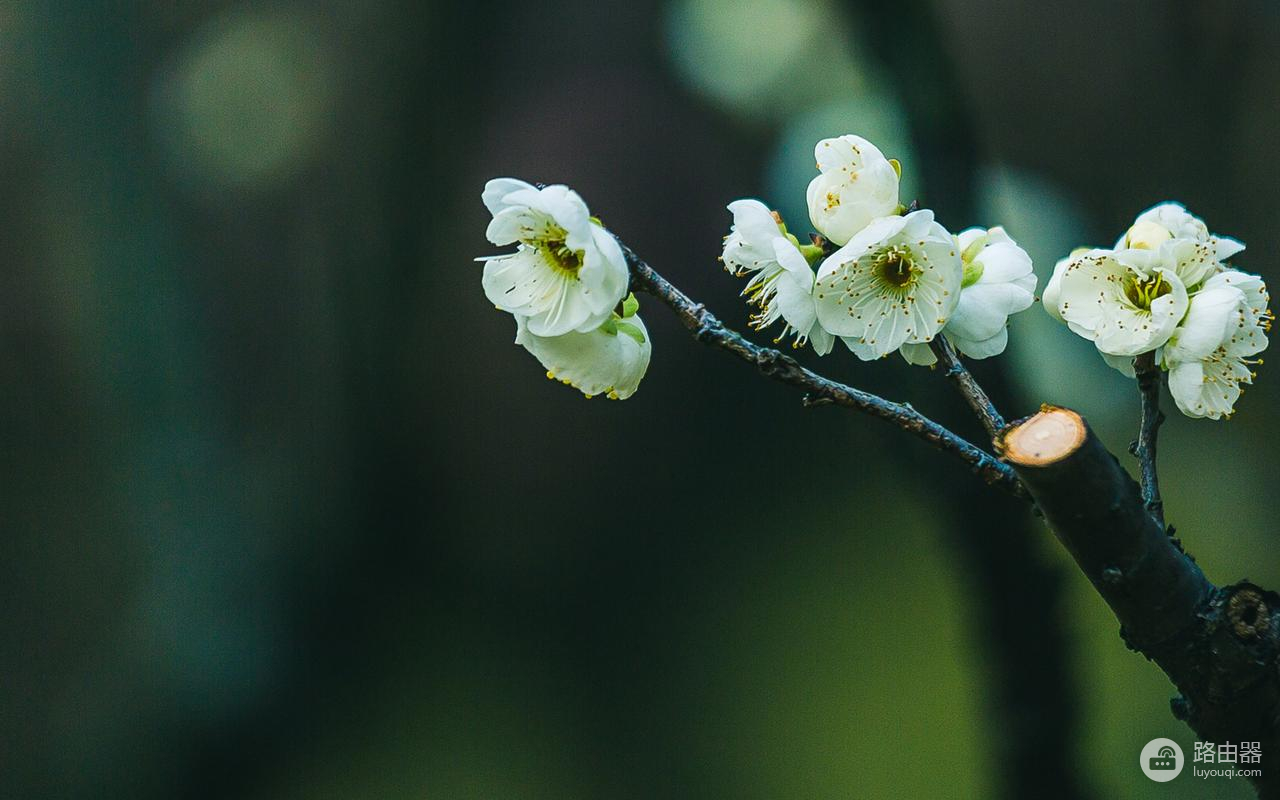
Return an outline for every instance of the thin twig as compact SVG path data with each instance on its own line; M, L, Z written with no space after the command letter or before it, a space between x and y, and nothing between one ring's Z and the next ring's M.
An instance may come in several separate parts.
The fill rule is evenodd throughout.
M947 378L953 382L970 407L982 423L988 434L993 438L1005 427L1005 421L988 396L962 362L951 343L943 335L937 335L930 344L931 349L937 358Z
M1163 505L1158 484L1157 463L1157 441L1158 431L1165 418L1159 407L1160 390L1163 374L1156 364L1153 351L1134 358L1134 367L1141 400L1141 419L1138 439L1131 448L1131 452L1139 459L1142 496L1146 509L1160 525L1164 525Z
M757 345L728 328L701 304L695 302L659 274L619 239L630 267L632 287L657 298L673 310L682 323L698 340L721 348L756 366L764 376L807 390L806 405L835 404L861 411L889 422L963 461L987 483L1024 498L1026 493L1010 467L938 423L921 414L909 405L890 401L873 394L830 380L803 367L790 357L777 350Z

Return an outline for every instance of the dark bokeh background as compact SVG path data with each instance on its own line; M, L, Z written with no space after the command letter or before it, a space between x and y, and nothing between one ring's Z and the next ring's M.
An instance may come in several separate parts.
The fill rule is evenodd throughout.
M1275 277L1280 12L1266 1L1050 4L987 0L847 4L773 0L475 2L63 2L0 5L0 398L4 451L0 490L0 796L20 798L742 798L1024 796L1040 777L1044 796L1156 796L1135 760L1152 737L1195 738L1167 712L1172 689L1156 668L1124 649L1112 618L1045 531L958 467L883 424L828 408L803 410L795 393L690 340L659 305L644 303L655 355L642 391L627 403L589 401L547 379L479 289L483 181L498 174L568 184L660 271L736 325L747 315L716 259L732 198L759 195L800 227L815 140L857 131L905 162L907 187L952 228L1003 223L1033 254L1041 280L1072 246L1110 243L1140 209L1173 197L1249 245L1240 265ZM1161 443L1168 514L1212 578L1280 584L1274 533L1276 376L1266 367L1229 424L1171 418ZM1135 391L1037 307L1014 320L1010 353L978 370L1011 416L1049 400L1082 409L1119 453L1137 424ZM912 403L975 438L981 434L939 376L892 361L865 365L837 352L820 363L829 374ZM1201 797L1206 788L1186 775L1159 796ZM1217 781L1215 796L1246 797L1246 786Z

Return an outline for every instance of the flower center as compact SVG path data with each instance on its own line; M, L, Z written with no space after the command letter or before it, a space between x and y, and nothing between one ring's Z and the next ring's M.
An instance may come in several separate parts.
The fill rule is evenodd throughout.
M525 229L525 237L521 238L521 242L539 252L549 267L571 278L577 278L577 274L582 268L582 260L587 255L584 251L572 249L564 239L568 239L568 232L552 221L546 219L540 228Z
M875 256L872 266L872 272L883 287L896 292L904 291L914 284L919 271L910 256L909 250L900 244L883 250Z
M1164 279L1162 273L1156 273L1155 277L1142 280L1136 280L1132 277L1127 278L1124 283L1124 291L1126 296L1133 305L1143 310L1150 310L1152 302L1156 299L1171 292L1173 287Z
M547 239L542 242L540 249L547 261L553 268L570 276L576 278L583 265L584 252L571 250L562 239Z

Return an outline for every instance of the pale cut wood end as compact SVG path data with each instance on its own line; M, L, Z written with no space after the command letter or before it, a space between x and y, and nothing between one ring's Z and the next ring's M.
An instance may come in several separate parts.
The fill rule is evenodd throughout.
M1040 412L1009 427L1001 438L1002 454L1006 460L1020 466L1043 467L1059 462L1077 451L1084 443L1087 437L1087 428L1081 416L1069 409L1045 405Z

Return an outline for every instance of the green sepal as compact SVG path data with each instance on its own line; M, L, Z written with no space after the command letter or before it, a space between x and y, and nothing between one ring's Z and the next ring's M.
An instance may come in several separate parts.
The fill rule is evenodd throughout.
M888 159L889 163L894 170L897 175L900 180L902 173L902 168L900 162L896 159Z
M624 322L615 323L616 332L626 335L633 339L638 344L645 344L645 337L642 331L636 326L630 323Z
M967 262L963 264L963 270L961 288L966 288L978 282L983 275L984 269L982 264L978 262Z
M619 319L616 313L600 325L599 331L609 335L617 335L619 328Z
M987 235L980 235L961 253L961 259L966 265L974 259L978 254L986 246L988 237Z
M639 306L639 302L635 297L634 293L629 293L622 303L622 312L621 317L625 319L633 316L638 312Z
M809 264L812 266L822 260L825 254L823 247L816 245L800 245L799 250Z

